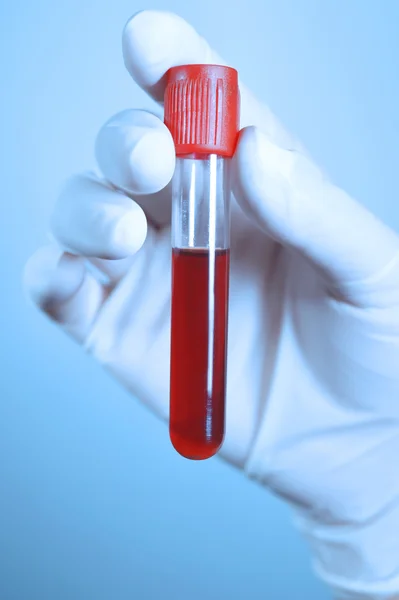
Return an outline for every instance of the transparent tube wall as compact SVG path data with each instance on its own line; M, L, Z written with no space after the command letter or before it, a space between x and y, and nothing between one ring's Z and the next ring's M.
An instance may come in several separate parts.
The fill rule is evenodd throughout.
M172 248L189 248L228 249L230 244L230 212L229 208L230 198L230 183L229 172L230 160L213 154L205 158L196 158L192 157L178 158L172 186L173 201L172 212Z
M205 157L190 156L178 158L173 183L172 232L172 311L171 336L170 438L176 450L185 457L193 459L205 459L216 453L222 444L224 435L226 376L230 216L230 193L229 160L213 154Z

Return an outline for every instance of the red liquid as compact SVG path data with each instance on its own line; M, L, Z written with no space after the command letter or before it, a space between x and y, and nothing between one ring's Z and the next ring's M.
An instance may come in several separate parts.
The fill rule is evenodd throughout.
M226 371L228 292L229 250L217 250L213 255L207 250L185 250L173 249L172 258L172 304L171 359L170 422L170 438L175 449L186 458L195 459L206 459L215 454L221 446L224 436Z

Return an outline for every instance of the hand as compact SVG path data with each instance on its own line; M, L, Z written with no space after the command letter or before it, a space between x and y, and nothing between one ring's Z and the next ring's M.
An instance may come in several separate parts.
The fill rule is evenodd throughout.
M399 237L338 188L331 185L265 106L261 106L241 83L243 129L233 162L234 184L228 378L227 433L221 455L285 498L296 508L297 522L310 541L318 573L346 598L385 598L399 591ZM56 205L51 227L58 244L39 250L27 263L25 282L38 306L89 351L133 393L164 419L168 417L170 286L170 183L175 163L173 140L160 119L146 111L128 110L111 118L102 128L96 142L96 156L104 178L91 174L76 175L68 182ZM223 62L185 21L169 13L143 12L130 19L123 33L124 61L134 80L159 102L163 97L163 76L169 67L180 64Z

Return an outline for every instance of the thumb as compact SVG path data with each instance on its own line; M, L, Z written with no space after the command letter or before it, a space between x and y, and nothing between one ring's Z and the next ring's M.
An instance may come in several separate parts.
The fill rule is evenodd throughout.
M399 303L399 237L366 209L343 191L329 182L318 168L300 151L281 148L274 143L257 128L249 127L242 130L234 159L234 193L243 210L256 221L259 226L278 241L302 253L325 275L331 293L355 305L380 307Z

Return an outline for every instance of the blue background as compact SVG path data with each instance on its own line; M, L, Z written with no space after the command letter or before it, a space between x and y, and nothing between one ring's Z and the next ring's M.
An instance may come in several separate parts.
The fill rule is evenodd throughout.
M329 598L327 590L312 576L307 549L291 525L287 507L218 459L196 464L183 460L171 449L165 428L31 306L23 296L21 276L25 260L46 238L46 225L61 182L71 173L94 166L93 143L98 128L112 114L127 107L151 105L126 74L121 57L120 33L127 18L141 8L160 8L176 11L188 19L240 70L243 78L302 140L319 163L341 185L399 230L398 174L399 4L394 0L381 3L364 0L248 0L154 1L54 0L0 0L1 96L1 191L0 244L1 248L0 479L0 599L5 600L124 600L130 598L179 600Z

